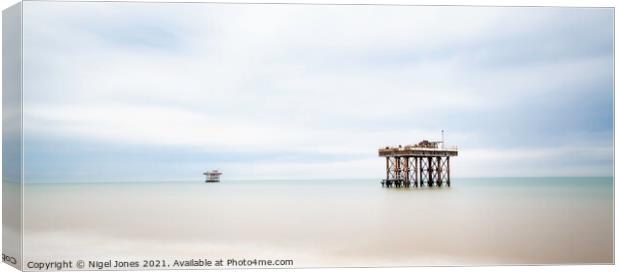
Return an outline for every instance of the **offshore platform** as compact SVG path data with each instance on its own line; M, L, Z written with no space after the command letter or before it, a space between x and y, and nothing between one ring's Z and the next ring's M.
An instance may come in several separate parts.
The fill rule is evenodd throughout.
M443 134L442 130L442 141L432 141L424 140L414 145L409 145L394 147L387 147L378 149L378 156L386 158L386 177L381 182L382 186L387 187L421 187L425 186L430 187L450 186L450 157L459 155L457 147L446 148L444 145Z
M208 171L203 173L206 177L205 183L206 182L208 183L213 182L220 182L220 177L222 174L223 173L218 171L218 170L214 170L212 171Z

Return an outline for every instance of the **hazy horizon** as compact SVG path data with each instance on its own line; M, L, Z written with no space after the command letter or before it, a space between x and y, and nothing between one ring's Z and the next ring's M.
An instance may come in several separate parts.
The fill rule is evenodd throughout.
M127 184L138 183L204 183L204 177L192 179L182 179L160 180L126 180L104 181L89 181L85 180L79 181L74 180L72 181L29 181L28 184L38 185L36 184L99 184L103 183L116 184L123 183ZM610 176L520 176L488 177L464 177L452 178L453 183L463 181L468 182L474 180L491 180L495 179L508 180L521 180L544 179L558 180L563 181L570 180L574 180L586 178L595 179L614 179L614 175ZM316 182L333 181L360 182L377 182L378 185L382 177L350 178L323 178L305 179L301 178L293 179L287 179L283 178L279 179L226 179L222 177L221 182L276 182L307 182L318 181Z

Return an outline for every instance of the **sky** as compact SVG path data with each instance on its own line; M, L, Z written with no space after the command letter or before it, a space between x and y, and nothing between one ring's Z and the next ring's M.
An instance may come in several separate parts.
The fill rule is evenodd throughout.
M223 179L282 179L383 178L385 163L376 150L387 145L412 144L424 139L439 140L443 129L447 146L458 146L459 156L452 160L452 177L551 176L612 176L613 168L613 8L553 8L300 5L26 2L24 8L24 157L26 182L202 181L204 170L220 169Z

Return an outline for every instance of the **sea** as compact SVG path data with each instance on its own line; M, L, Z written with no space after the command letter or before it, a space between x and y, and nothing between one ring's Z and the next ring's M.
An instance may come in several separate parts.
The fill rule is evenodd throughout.
M24 188L24 260L36 262L63 260L108 261L165 260L167 267L175 260L293 260L284 267L366 267L541 264L613 264L613 202L613 177L546 178L453 178L451 187L431 188L382 188L378 179L358 180L269 180L239 181L222 179L221 183L205 183L200 181L156 182L26 184Z

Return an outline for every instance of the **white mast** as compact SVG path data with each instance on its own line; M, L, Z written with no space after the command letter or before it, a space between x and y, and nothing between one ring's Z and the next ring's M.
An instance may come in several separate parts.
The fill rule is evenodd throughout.
M445 149L445 145L444 134L444 130L441 130L442 138L442 142L441 140L442 144L442 149Z

